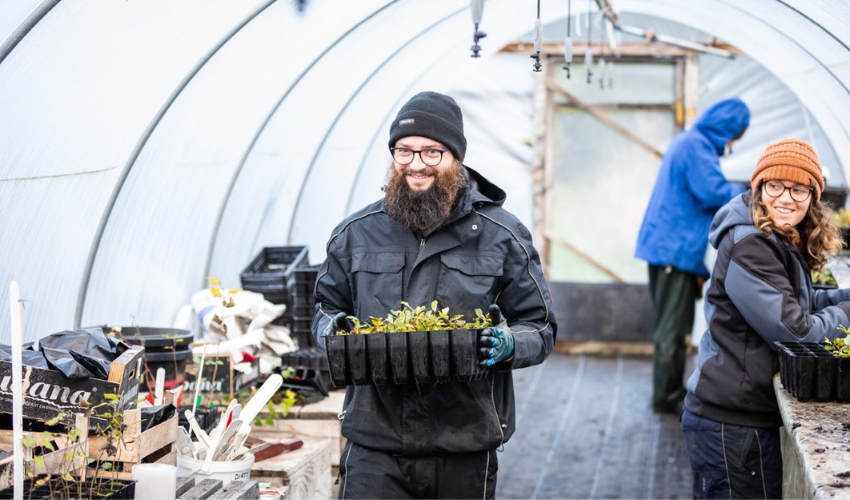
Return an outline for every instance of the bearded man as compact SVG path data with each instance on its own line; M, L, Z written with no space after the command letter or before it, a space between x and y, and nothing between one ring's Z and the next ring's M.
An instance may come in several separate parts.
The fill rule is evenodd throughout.
M313 322L313 333L321 347L324 335L347 328L347 315L364 321L400 309L403 300L415 307L436 301L452 313L473 319L477 308L505 318L496 325L483 331L478 342L480 363L487 368L486 376L477 380L428 386L411 384L348 386L341 420L347 443L340 460L340 498L494 498L497 466L496 450L509 440L515 429L514 393L511 370L541 363L553 349L556 327L551 305L551 296L527 227L503 208L505 192L462 163L466 150L461 109L451 97L433 92L421 92L404 104L391 126L388 146L392 157L384 198L353 214L335 228L327 246L327 258L320 269L316 287L317 310Z

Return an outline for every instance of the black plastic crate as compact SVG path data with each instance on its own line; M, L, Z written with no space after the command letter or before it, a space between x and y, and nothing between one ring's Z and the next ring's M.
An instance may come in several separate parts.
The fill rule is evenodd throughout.
M242 287L247 290L263 294L269 301L276 302L268 297L273 296L277 299L277 303L285 303L287 283L293 270L304 266L308 261L308 248L304 246L287 246L283 247L265 247L242 272L240 276Z
M307 331L307 332L311 331L313 316L308 316L304 317L294 316L292 319L292 323L291 330L295 332L302 332Z
M315 265L313 266L307 266L294 268L291 274L291 279L301 282L313 282L317 279L319 268L320 270L321 265Z
M283 354L281 357L282 365L291 366L295 368L303 368L321 370L328 370L328 366L327 357L324 351L316 347L304 348L299 350Z
M315 286L316 284L316 280L296 280L290 279L287 283L287 289L292 296L308 297L313 298Z
M825 344L810 342L775 342L779 350L780 374L780 379L786 390L800 402L805 402L813 399L819 402L831 401L850 402L850 358L837 358L825 348Z

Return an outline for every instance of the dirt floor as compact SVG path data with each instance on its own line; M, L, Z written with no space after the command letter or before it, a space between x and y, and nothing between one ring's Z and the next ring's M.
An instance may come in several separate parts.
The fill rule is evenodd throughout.
M618 355L610 357L553 353L544 364L514 372L518 429L499 456L497 498L667 499L676 498L691 498L691 472L683 448L678 415L652 413L651 404L652 357Z

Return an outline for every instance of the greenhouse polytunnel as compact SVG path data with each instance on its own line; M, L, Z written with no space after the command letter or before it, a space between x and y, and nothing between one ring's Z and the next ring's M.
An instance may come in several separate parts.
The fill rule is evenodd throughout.
M8 0L0 3L0 280L5 292L0 315L0 344L12 339L8 286L17 282L23 306L23 342L35 342L53 333L95 325L136 325L204 331L192 298L215 277L229 289L242 288L241 273L266 247L303 246L309 249L308 266L323 264L333 229L347 217L380 198L394 160L387 149L388 132L400 108L419 91L449 94L461 107L468 148L463 162L506 191L505 208L530 230L550 291L558 326L556 354L575 344L652 345L653 316L645 261L635 256L635 247L664 153L676 137L717 101L739 96L752 112L747 132L720 161L726 179L747 186L766 145L791 136L811 144L823 167L823 197L836 211L845 207L850 161L850 4L841 0L486 0L355 0ZM500 497L623 497L690 494L690 471L679 440L659 452L664 433L679 426L647 411L643 421L653 456L632 455L637 462L675 461L674 478L663 485L660 469L622 478L620 489L605 487L604 471L624 466L624 457L606 464L587 457L578 473L588 484L572 484L568 464L541 451L534 474L521 481L523 444L508 445L502 460L518 469L500 474ZM598 375L583 350L563 362L579 371L556 384L570 385ZM538 367L516 372L515 385L552 384ZM594 417L605 437L592 450L615 446L608 410ZM560 439L571 406L541 417ZM517 434L534 419L534 401L518 399ZM629 362L625 350L603 370L628 378ZM689 350L695 351L706 322L700 300ZM840 283L847 259L842 252L831 264ZM475 5L483 7L479 25L473 23ZM573 56L565 70L565 37ZM566 396L551 389L548 398L563 402ZM705 255L709 271L716 252ZM628 400L618 410L643 403ZM641 382L650 390L651 375Z

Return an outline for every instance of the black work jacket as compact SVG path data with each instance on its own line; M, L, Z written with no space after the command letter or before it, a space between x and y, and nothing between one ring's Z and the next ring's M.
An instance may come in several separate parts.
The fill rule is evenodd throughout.
M422 388L413 384L348 386L343 414L342 435L359 445L392 453L412 456L492 450L508 440L514 431L515 408L511 370L541 363L552 351L556 330L549 290L528 230L517 218L502 208L506 193L466 166L469 182L448 223L425 238L391 224L380 200L345 219L333 232L327 247L327 258L319 270L316 288L317 311L313 321L313 333L319 345L324 346L322 335L334 315L341 311L365 321L371 316L384 317L404 300L414 307L437 300L441 307L450 307L450 314L462 314L469 319L475 318L475 308L486 312L489 304L498 303L516 340L513 359L491 370L484 379Z

